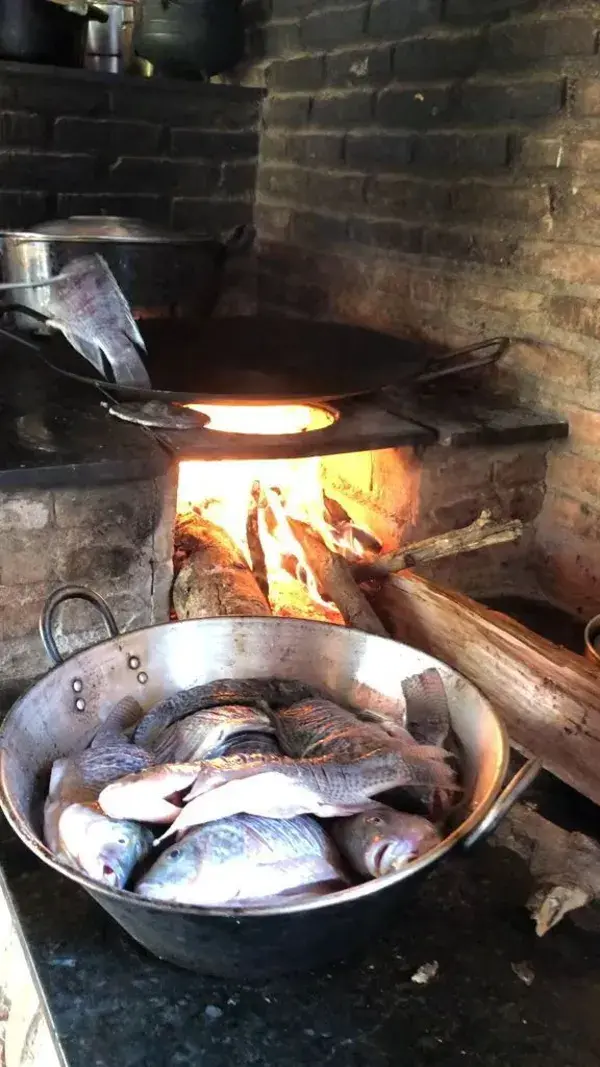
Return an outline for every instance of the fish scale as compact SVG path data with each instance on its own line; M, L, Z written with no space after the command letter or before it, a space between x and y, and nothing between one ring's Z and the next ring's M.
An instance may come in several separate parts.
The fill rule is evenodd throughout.
M193 713L206 709L229 705L242 705L266 711L270 708L285 707L304 699L321 695L316 687L293 680L270 678L256 679L223 679L197 686L177 693L161 702L148 711L135 731L134 739L138 745L145 746L150 745L161 730Z
M306 815L287 820L275 820L245 814L217 821L190 832L163 853L135 887L136 892L151 899L205 906L249 907L271 902L280 895L288 901L290 894L314 893L346 887L349 881L336 846L317 821Z
M264 735L272 734L274 729L267 715L257 709L238 705L226 705L218 708L212 708L192 713L181 721L173 723L158 734L151 743L151 749L156 762L191 762L220 755L225 744L238 735L249 735L253 733Z

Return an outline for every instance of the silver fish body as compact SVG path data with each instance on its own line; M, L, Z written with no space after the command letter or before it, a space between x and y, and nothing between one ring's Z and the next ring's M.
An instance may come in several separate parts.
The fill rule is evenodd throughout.
M61 330L68 342L105 377L103 359L107 360L116 383L150 387L150 380L140 354L145 352L144 342L128 303L106 261L102 256L95 254L74 258L49 288L45 310L52 325Z
M55 760L51 771L48 794L44 806L44 839L48 847L56 856L104 884L119 888L124 886L135 865L152 848L152 834L137 824L111 820L99 808L97 798L104 787L126 775L146 769L153 763L153 757L127 740L124 730L140 717L142 709L134 699L127 697L113 706L86 751Z
M153 845L153 835L151 831L135 822L124 820L113 820L104 815L97 805L70 804L63 810L58 823L59 847L57 855L71 865L97 881L112 888L124 888L137 864L150 853Z
M382 747L351 761L340 761L330 758L293 759L285 756L239 755L193 764L162 765L114 782L102 791L98 801L106 814L116 818L128 818L171 824L167 834L243 812L264 817L288 819L301 814L314 814L325 818L353 814L373 806L373 796L406 781L426 788L439 787L452 788L453 775L442 759L433 758L429 747L414 745L409 757L390 746Z
M226 705L221 707L207 709L193 713L181 720L173 723L157 735L152 742L152 753L157 763L176 762L192 762L220 755L224 747L230 740L239 735L260 734L272 734L274 731L269 718L265 713L255 708L236 705Z
M136 744L143 746L152 745L158 734L167 727L191 714L205 709L233 705L257 708L265 712L270 708L284 707L314 695L318 692L315 687L297 681L273 678L259 679L228 679L218 680L176 693L149 710L135 731L134 738Z
M441 842L441 836L433 824L420 816L405 813L383 805L379 805L373 809L345 818L334 819L327 827L342 854L357 872L365 876L378 877L400 871L411 861L429 851Z
M451 724L449 705L442 676L437 668L429 668L424 671L403 681L402 688L406 703L407 728L418 743L444 745L450 732Z
M51 774L49 792L44 808L44 839L49 849L60 859L98 881L115 888L123 888L138 861L151 851L153 834L137 823L111 819L102 812L96 800L98 789L96 785L87 785L79 773L76 763L67 757L54 762Z
M190 832L164 851L135 887L135 892L150 899L207 907L250 907L273 902L279 897L289 900L299 895L343 888L349 884L337 849L319 823L307 816L286 820L265 819L245 814L215 822Z
M324 699L306 699L298 702L287 708L281 709L273 719L278 742L284 754L296 758L329 757L352 761L377 748L387 746L390 742L390 736L377 724L360 720L356 714Z

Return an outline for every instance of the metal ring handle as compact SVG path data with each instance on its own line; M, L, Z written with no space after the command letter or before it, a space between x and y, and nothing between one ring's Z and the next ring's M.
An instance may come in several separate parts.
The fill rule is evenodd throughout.
M86 601L96 607L102 616L111 637L118 637L120 632L112 612L104 598L92 590L76 585L66 585L55 590L48 598L42 610L39 623L40 636L46 653L56 666L64 663L64 658L59 651L53 631L53 625L56 612L59 606L64 602L75 599Z
M462 844L465 849L470 849L475 845L486 839L495 829L514 804L530 786L542 769L542 761L535 758L527 761L513 777L499 795L483 819L463 840Z

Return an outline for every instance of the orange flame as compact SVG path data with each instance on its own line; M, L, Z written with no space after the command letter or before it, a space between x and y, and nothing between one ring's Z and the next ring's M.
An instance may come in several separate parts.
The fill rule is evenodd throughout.
M258 526L269 579L271 606L275 614L316 618L342 622L337 609L321 598L317 582L286 520L287 516L302 520L318 531L329 547L352 559L363 557L366 547L380 546L369 532L357 528L339 505L336 512L335 502L325 503L321 477L322 457L307 457L299 459L184 461L180 463L177 507L180 514L195 508L208 520L224 528L239 546L251 565L246 529L248 512L256 485L260 485L262 498L258 511ZM266 407L201 405L189 405L210 416L210 428L229 433L290 434L318 429L332 422L334 417L326 409L304 405L277 405Z

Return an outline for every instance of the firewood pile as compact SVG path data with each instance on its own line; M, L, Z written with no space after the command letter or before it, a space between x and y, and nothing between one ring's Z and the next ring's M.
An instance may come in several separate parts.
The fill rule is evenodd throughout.
M390 554L375 554L372 544L360 555L332 549L320 532L303 521L286 515L287 530L298 547L297 558L282 556L282 566L310 576L327 617L364 631L402 640L439 658L469 679L501 714L515 749L541 759L546 769L596 803L600 803L600 668L581 657L544 639L508 617L413 573L411 569L423 563L515 540L523 533L519 520L498 524L485 512L471 525L415 543ZM285 614L274 610L261 528L273 522L277 504L255 482L248 508L245 554L225 531L195 511L180 517L176 537L173 607L177 619L227 615ZM600 898L600 845L584 835L561 829L521 802L509 814L493 842L507 847L527 861L535 887L528 905L540 936L545 933L569 912Z

